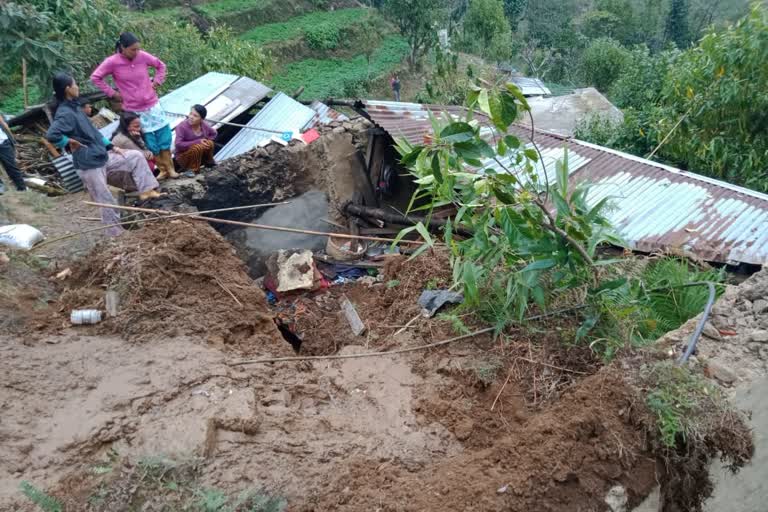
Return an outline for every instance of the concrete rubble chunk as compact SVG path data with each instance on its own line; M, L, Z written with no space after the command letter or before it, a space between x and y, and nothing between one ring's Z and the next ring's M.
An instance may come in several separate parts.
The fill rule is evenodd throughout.
M753 302L753 310L755 314L760 314L767 311L768 309L768 300L764 299L758 299Z
M722 337L718 329L713 326L710 322L706 322L704 326L703 331L704 336L713 340L722 341Z
M768 330L756 330L749 334L749 341L753 342L762 343L768 343Z
M621 486L613 486L608 492L604 501L608 505L611 512L626 512L627 510L628 498L626 490Z
M736 373L731 369L721 363L714 361L710 361L707 366L708 372L712 377L725 384L731 384L738 380Z
M278 255L277 264L278 268L277 279L277 292L284 292L302 289L312 289L314 284L314 274L313 255L311 251L307 250L296 252L288 256L286 252L281 250Z

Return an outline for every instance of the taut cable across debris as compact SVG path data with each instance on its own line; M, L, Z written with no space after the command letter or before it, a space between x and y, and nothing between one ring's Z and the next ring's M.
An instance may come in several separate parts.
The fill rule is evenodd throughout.
M377 241L393 243L394 242L406 244L423 245L426 241L398 240L387 238L344 234L275 226L244 222L208 217L199 214L212 212L195 212L184 215L190 219L259 229L296 233L320 236L330 236L335 238L346 239ZM84 204L106 208L162 215L173 215L172 213L164 210L122 206L84 201Z

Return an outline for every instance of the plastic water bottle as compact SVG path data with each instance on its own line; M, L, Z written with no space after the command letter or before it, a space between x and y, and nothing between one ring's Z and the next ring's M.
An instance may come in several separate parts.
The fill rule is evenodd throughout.
M76 325L89 324L95 324L101 322L102 318L102 311L93 309L85 309L83 310L73 310L71 313L71 323Z

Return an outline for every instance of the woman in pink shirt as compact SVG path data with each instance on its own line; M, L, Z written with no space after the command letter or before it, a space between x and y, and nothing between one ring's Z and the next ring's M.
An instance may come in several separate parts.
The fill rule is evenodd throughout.
M218 132L206 122L207 110L204 106L196 104L191 109L187 118L176 127L176 139L175 144L176 156L178 163L190 172L192 176L200 170L201 166L215 166L214 155L214 141Z
M172 135L170 126L155 91L164 81L167 67L160 59L142 50L139 40L134 34L127 32L121 34L116 44L116 53L104 60L91 75L91 81L109 97L122 103L124 111L134 112L139 115L147 147L155 156L156 163L160 172L158 179L179 177L174 168L170 150L172 142ZM106 82L108 75L113 78L117 91ZM149 68L155 69L154 80L150 75Z

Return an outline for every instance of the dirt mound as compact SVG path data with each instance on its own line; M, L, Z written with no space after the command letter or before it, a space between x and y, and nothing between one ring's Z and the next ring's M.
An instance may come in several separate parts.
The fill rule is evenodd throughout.
M602 510L607 508L603 498L613 486L622 485L630 505L636 504L655 485L655 464L653 456L641 446L644 428L640 418L645 417L645 409L637 405L635 392L614 372L606 370L583 380L550 408L518 423L508 423L505 430L498 430L492 446L444 459L416 472L403 463L360 461L348 471L338 475L319 501L299 510L419 510L550 511Z
M263 353L265 346L283 348L284 343L267 311L264 294L247 275L244 264L235 254L233 249L216 231L206 224L177 220L153 225L126 233L117 240L100 245L76 265L59 302L61 314L68 315L72 309L89 308L104 309L106 290L115 290L119 296L119 314L95 328L121 333L128 340L143 341L163 336L200 335L210 342L232 345L247 353Z

